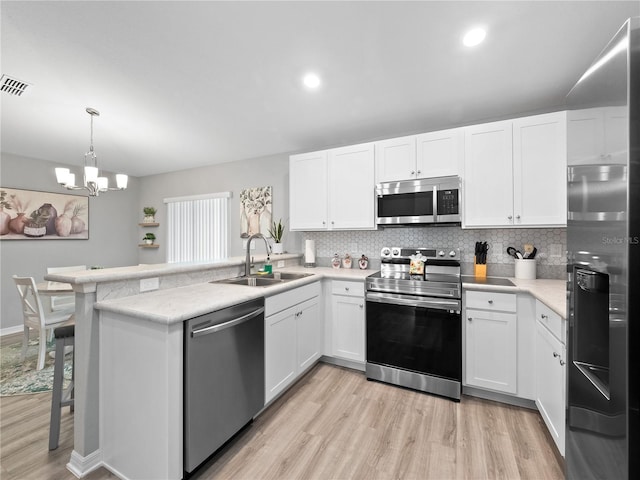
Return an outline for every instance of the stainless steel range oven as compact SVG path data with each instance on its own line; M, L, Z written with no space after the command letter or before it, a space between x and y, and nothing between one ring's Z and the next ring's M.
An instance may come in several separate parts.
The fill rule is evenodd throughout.
M460 274L459 251L450 249L405 248L383 248L381 256L381 271L368 277L366 283L366 374L367 378L444 396L459 401L461 393L462 363L461 286ZM426 257L424 279L418 280L409 275L410 256L417 252Z

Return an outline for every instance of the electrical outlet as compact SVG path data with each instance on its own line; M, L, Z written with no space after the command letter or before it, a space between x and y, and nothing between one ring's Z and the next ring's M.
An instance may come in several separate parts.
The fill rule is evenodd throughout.
M277 263L277 268L281 268L285 266L285 261L283 260L278 260Z
M159 289L159 278L157 277L152 277L154 278L149 278L141 279L140 282L140 286L139 288L140 292L144 292Z
M562 245L560 244L551 244L549 247L549 253L550 257L561 257L562 255Z

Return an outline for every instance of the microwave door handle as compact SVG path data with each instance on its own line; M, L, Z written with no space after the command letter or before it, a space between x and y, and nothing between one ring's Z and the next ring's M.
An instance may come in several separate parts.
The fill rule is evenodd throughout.
M438 219L438 213L437 196L438 186L434 184L433 189L433 219L434 223L437 223Z

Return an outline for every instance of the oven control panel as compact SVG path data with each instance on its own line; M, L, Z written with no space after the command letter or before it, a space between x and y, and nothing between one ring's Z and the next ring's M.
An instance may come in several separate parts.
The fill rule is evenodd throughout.
M408 259L413 255L419 253L428 258L447 258L455 260L461 257L459 250L448 248L439 248L409 247L383 247L381 250L381 259L395 259L404 258Z

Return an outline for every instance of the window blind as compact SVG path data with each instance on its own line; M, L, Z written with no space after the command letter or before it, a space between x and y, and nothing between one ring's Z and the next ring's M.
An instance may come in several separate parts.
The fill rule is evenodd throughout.
M187 197L167 198L168 222L167 263L183 262L209 261L226 258L228 254L228 199L231 195L230 191L222 193Z

